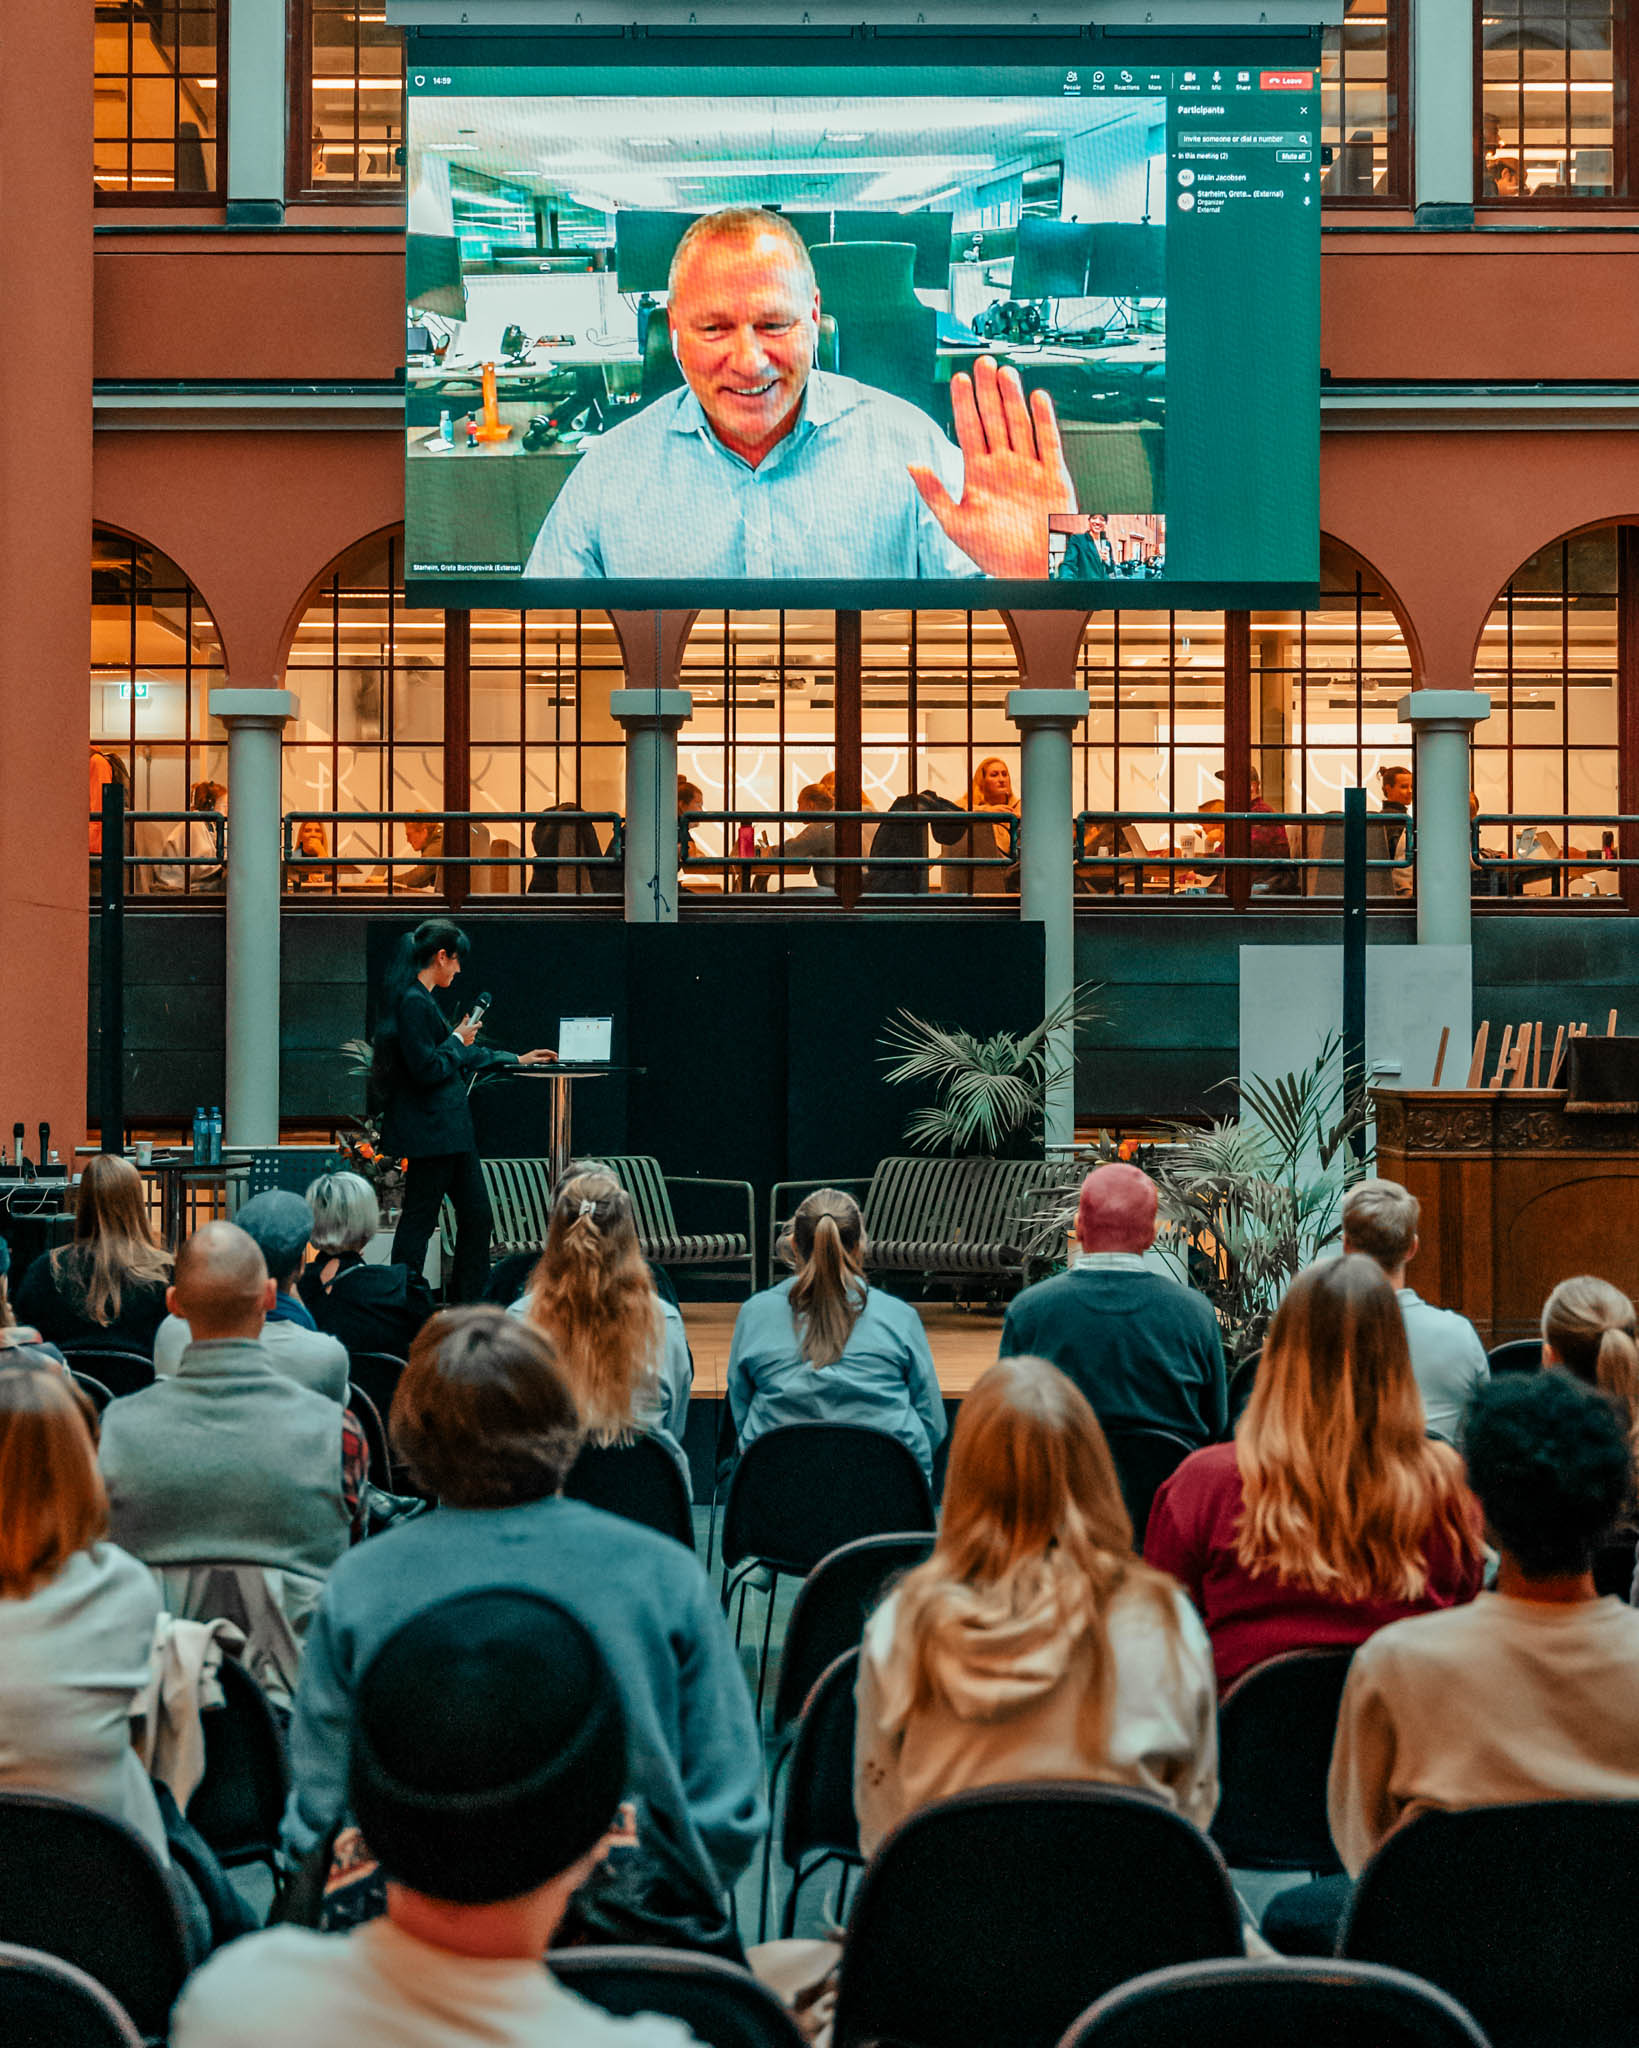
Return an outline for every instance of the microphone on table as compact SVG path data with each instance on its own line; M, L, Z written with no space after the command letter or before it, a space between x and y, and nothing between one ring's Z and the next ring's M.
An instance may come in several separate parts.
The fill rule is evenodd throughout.
M21 1121L16 1121L13 1128L14 1162L17 1175L21 1178L24 1161L25 1124Z

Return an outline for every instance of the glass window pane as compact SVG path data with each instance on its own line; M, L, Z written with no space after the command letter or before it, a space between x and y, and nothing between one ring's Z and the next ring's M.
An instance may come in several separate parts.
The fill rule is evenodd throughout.
M179 192L210 198L217 192L217 123L221 97L218 76L218 6L211 1L186 8L128 0L100 3L96 10L94 70L95 187L99 198L125 197L138 202ZM123 157L110 146L117 137L128 146Z

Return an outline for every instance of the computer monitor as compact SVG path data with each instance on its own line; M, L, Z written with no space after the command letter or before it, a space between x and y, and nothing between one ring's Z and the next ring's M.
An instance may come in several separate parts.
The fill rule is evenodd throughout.
M1094 226L1086 286L1088 296L1127 299L1165 298L1166 292L1165 265L1165 229L1159 224L1129 223L1102 223Z
M808 247L833 240L832 215L830 211L780 209L781 216L795 229Z
M838 241L887 241L910 242L916 250L912 283L916 288L939 291L949 289L951 215L947 212L916 212L902 213L839 209L833 217L831 239Z
M1016 251L1011 278L1011 296L1016 300L1077 299L1088 295L1087 275L1093 232L1091 225L1051 221L1027 215L1018 222Z
M623 293L649 293L667 290L671 263L677 244L696 215L687 212L621 208L615 214L615 263L618 289Z
M456 319L466 319L467 303L461 265L460 242L454 237L409 233L406 237L406 301L409 309Z
M558 1053L559 1065L605 1065L609 1063L612 1047L612 1018L604 1017L568 1017L560 1019Z

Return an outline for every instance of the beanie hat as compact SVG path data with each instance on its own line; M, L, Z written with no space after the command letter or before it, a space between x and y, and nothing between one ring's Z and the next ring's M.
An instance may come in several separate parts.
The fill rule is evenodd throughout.
M254 1196L242 1205L233 1219L252 1239L262 1253L270 1277L282 1284L295 1274L314 1225L313 1212L304 1198L292 1191L273 1189Z
M618 1687L593 1637L575 1617L551 1600L527 1592L492 1590L460 1596L431 1607L398 1629L372 1658L357 1688L348 1802L366 1841L388 1877L435 1898L468 1905L520 1897L562 1872L597 1844L607 1830L626 1788L626 1738Z

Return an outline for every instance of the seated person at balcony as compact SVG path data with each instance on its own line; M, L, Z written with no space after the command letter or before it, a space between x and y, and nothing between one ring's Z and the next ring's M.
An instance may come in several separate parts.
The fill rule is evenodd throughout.
M1541 1321L1544 1367L1557 1367L1609 1396L1617 1405L1635 1442L1639 1446L1639 1350L1634 1303L1616 1287L1594 1276L1578 1276L1558 1284L1545 1305Z
M298 1383L344 1405L348 1394L349 1368L347 1349L333 1336L322 1333L296 1290L314 1219L307 1201L289 1190L268 1190L244 1203L234 1220L259 1248L277 1293L266 1314L259 1341L276 1368ZM154 1346L155 1371L160 1376L175 1375L191 1338L188 1323L174 1312L161 1324Z
M1492 159L1488 167L1487 195L1502 199L1518 198L1521 193L1521 176L1519 163L1511 157L1498 156Z
M9 1300L10 1249L6 1240L0 1236L0 1365L46 1366L61 1373L65 1368L65 1361L58 1347L46 1341L33 1326L18 1322Z
M1204 1829L1217 1803L1216 1699L1210 1646L1198 1617L1177 1587L1133 1555L1131 1527L1104 1435L1082 1394L1043 1360L1016 1357L992 1366L961 1404L955 1424L939 1535L930 1559L903 1579L866 1625L859 1670L854 1779L861 1849L869 1857L888 1830L929 1802L977 1787L1036 1779L1088 1779L1148 1791Z
M624 1794L633 1803L635 1842L620 1854L627 1871L608 1910L638 1943L688 1917L700 1928L726 1924L722 1896L748 1865L767 1818L761 1792L761 1753L748 1692L719 1603L695 1555L668 1537L561 1494L582 1442L579 1416L544 1335L503 1310L484 1307L441 1312L419 1336L394 1399L392 1445L439 1508L361 1544L331 1575L307 1639L291 1731L292 1791L282 1830L286 1849L299 1858L329 1831L347 1801L349 1755L361 1674L399 1627L447 1599L503 1589L556 1601L593 1633L620 1690L630 1747ZM448 1685L438 1670L438 1696L450 1706L474 1688Z
M360 1174L341 1172L320 1176L305 1192L314 1217L311 1241L315 1257L298 1279L297 1292L319 1330L337 1339L348 1353L372 1352L405 1359L418 1331L436 1310L424 1273L397 1263L367 1263L364 1251L381 1227L379 1205L374 1189Z
M1472 1393L1490 1377L1486 1352L1472 1324L1460 1315L1425 1302L1406 1283L1406 1269L1418 1251L1419 1201L1404 1188L1388 1180L1368 1179L1357 1182L1346 1195L1342 1211L1343 1250L1368 1256L1382 1268L1396 1293L1404 1322L1412 1370L1422 1397L1427 1428L1447 1441L1456 1442L1461 1419Z
M480 1299L488 1277L492 1211L481 1170L467 1087L472 1075L497 1068L547 1064L556 1057L548 1048L517 1054L474 1045L479 1025L467 1019L452 1027L432 992L453 985L470 946L466 936L451 920L435 916L403 937L384 980L370 1081L372 1094L383 1103L382 1146L387 1155L407 1160L403 1207L392 1247L393 1261L420 1275L446 1194L454 1206L457 1237L449 1294L455 1302Z
M512 1308L549 1339L589 1440L602 1446L626 1442L639 1433L654 1435L675 1455L687 1483L690 1471L682 1447L693 1377L693 1364L680 1311L659 1294L640 1248L631 1198L612 1173L596 1168L566 1177L554 1193L544 1247L525 1292Z
M1252 824L1249 830L1248 850L1253 858L1267 860L1281 865L1252 869L1252 886L1262 893L1299 894L1297 871L1289 865L1292 851L1286 827L1282 824ZM1249 769L1249 813L1271 816L1273 808L1264 800L1259 769L1255 765ZM1214 777L1222 784L1225 780L1224 770L1217 770ZM1219 827L1220 848L1224 829Z
M620 1806L627 1789L629 1746L618 1683L594 1635L563 1606L528 1592L495 1589L449 1599L414 1617L382 1644L359 1679L347 1798L386 1877L387 1914L339 1936L283 1925L238 1942L191 1980L171 2023L172 2048L270 2048L291 2042L381 2044L402 2048L685 2048L695 2039L680 2022L654 2015L615 2017L558 1982L542 1962L578 1891L610 1854L619 1860Z
M677 779L677 807L679 823L679 861L684 862L700 858L701 850L693 837L691 819L704 809L704 795L698 786L680 772Z
M330 846L325 826L317 820L305 820L298 824L294 856L285 865L285 886L293 891L312 886L326 887L338 871L330 865Z
M683 235L671 264L666 317L684 388L662 394L630 421L589 443L544 521L525 568L528 578L640 577L1047 578L1049 515L1077 510L1052 401L1045 389L1026 395L1017 372L986 355L951 381L957 448L916 405L816 366L822 308L808 249L790 221L756 206L735 205L699 217ZM655 518L656 504L679 507L678 519Z
M981 758L974 770L966 806L970 812L1021 814L1021 802L1013 787L1009 765L1001 756ZM1012 865L947 866L944 871L944 892L974 895L1004 894L1017 889L1019 876L1015 839ZM1010 836L1005 823L972 825L958 851L976 860L1009 854Z
M1559 1373L1501 1375L1475 1393L1462 1433L1468 1482L1482 1509L1488 1538L1501 1555L1495 1587L1459 1609L1395 1622L1374 1635L1355 1655L1345 1690L1331 1769L1329 1804L1333 1837L1346 1870L1355 1874L1390 1831L1419 1812L1547 1800L1639 1800L1639 1613L1612 1596L1598 1597L1591 1563L1631 1498L1631 1455L1623 1420L1610 1401Z
M834 855L836 850L836 828L833 822L818 820L802 827L785 840L783 851L790 860L808 863L812 868L815 885L821 890L834 891L836 870L824 857ZM819 784L809 784L798 792L796 809L807 814L829 814L835 810L834 795ZM794 871L786 869L787 878Z
M22 1277L15 1303L18 1321L36 1327L45 1339L65 1349L110 1350L152 1355L156 1332L165 1315L172 1260L155 1237L148 1219L142 1179L135 1166L117 1155L99 1154L86 1163L77 1193L73 1242L34 1259Z
M1382 794L1381 811L1391 818L1405 818L1411 811L1414 786L1412 769L1404 766L1386 765L1378 770ZM1414 877L1410 867L1396 867L1391 871L1392 893L1397 896L1411 896L1414 890ZM1387 858L1400 859L1405 837L1404 826L1391 824L1387 829Z
M1106 1430L1141 1428L1167 1430L1195 1446L1215 1440L1227 1423L1226 1373L1217 1319L1205 1299L1145 1262L1156 1235L1158 1195L1155 1183L1137 1167L1109 1162L1087 1175L1079 1195L1076 1228L1081 1255L1074 1268L1020 1291L1006 1311L999 1354L1046 1358L1077 1384Z
M429 816L417 816L406 821L404 827L405 838L412 852L425 856L425 863L410 868L393 871L398 886L404 888L435 888L440 885L442 869L439 864L444 850L444 828L443 823Z
M1428 1436L1395 1293L1375 1260L1347 1254L1308 1267L1294 1279L1271 1325L1253 1390L1232 1442L1208 1447L1187 1457L1155 1495L1143 1548L1147 1561L1177 1578L1194 1601L1212 1639L1220 1691L1257 1663L1292 1649L1354 1647L1390 1620L1471 1600L1482 1582L1481 1538L1456 1451Z
M1111 580L1115 573L1115 556L1108 537L1108 521L1103 513L1086 514L1084 530L1069 534L1056 576L1064 580L1097 581Z
M115 1540L152 1566L219 1561L260 1564L310 1582L322 1579L349 1543L362 1449L342 1407L279 1371L258 1339L277 1292L256 1242L239 1226L219 1220L202 1226L181 1248L169 1300L192 1334L175 1374L110 1404L102 1417L100 1459Z
M946 1433L946 1417L934 1363L920 1319L911 1303L868 1285L863 1274L867 1247L861 1210L851 1196L833 1188L809 1194L796 1210L791 1233L797 1269L795 1276L750 1298L738 1311L728 1365L728 1395L742 1451L768 1430L794 1422L822 1422L876 1428L910 1447L931 1482L934 1452Z

